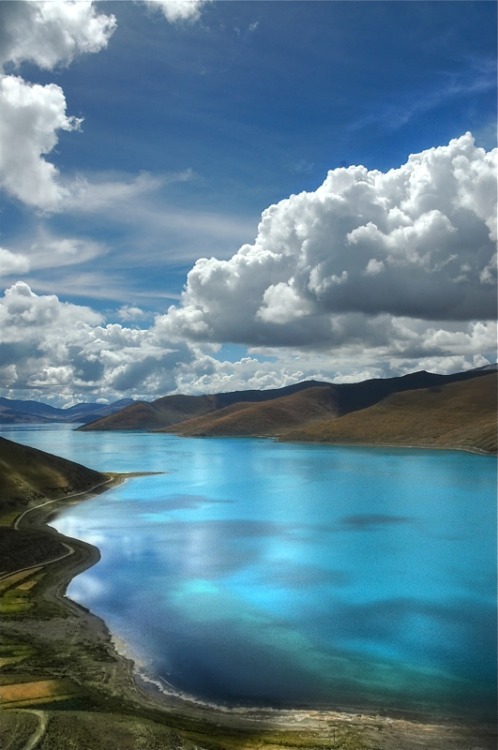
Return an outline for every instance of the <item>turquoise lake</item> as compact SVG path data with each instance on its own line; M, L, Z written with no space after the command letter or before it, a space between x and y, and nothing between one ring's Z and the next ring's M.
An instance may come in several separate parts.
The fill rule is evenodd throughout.
M68 509L50 523L63 533L88 541L101 549L102 561L72 581L68 594L104 619L118 642L124 644L145 674L197 699L224 704L287 707L309 706L394 713L405 712L441 717L494 718L496 699L496 458L458 452L355 448L279 443L256 439L190 439L142 433L81 433L64 426L3 426L3 436L74 460L96 469L119 472L146 471L165 473L129 480L103 494Z

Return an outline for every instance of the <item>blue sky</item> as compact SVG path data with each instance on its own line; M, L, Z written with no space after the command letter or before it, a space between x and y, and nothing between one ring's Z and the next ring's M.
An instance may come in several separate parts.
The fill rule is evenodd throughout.
M496 176L496 3L468 1L250 1L42 2L0 2L0 55L3 66L0 117L0 283L0 394L16 398L32 397L59 403L130 396L152 399L171 392L202 392L278 386L310 377L341 381L398 374L424 368L444 373L494 361Z

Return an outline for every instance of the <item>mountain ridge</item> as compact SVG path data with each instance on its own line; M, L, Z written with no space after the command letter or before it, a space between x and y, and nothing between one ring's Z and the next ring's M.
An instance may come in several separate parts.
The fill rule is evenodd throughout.
M284 395L305 389L311 386L320 385L319 381L305 381L276 389L237 391L224 393L201 395L197 396L178 394L162 397L151 402L139 401L114 414L84 425L77 429L84 430L100 430L117 429L130 430L137 429L158 430L183 421L188 418L204 415L243 401L256 402L276 399Z
M115 412L133 403L133 399L123 399L107 404L87 402L79 403L67 408L59 408L34 400L19 400L0 397L0 424L30 424L69 423L88 422Z
M476 452L496 454L498 450L497 427L497 388L498 374L490 372L481 378L456 381L424 389L400 391L363 410L348 413L335 420L323 419L314 424L309 423L285 433L285 440L303 442L319 442L352 445L390 445L469 450Z
M496 368L487 367L446 375L431 373L424 370L398 377L365 380L358 383L336 384L319 381L306 381L279 389L239 391L201 396L166 396L151 402L137 402L110 416L87 424L77 429L88 431L97 430L144 430L173 433L186 436L259 436L292 439L291 434L326 419L337 420L350 413L367 410L395 393L443 387L451 383L463 382L492 375ZM490 401L490 412L494 408ZM418 440L415 433L412 440Z
M484 372L481 377L447 380L435 380L431 378L429 387L410 388L414 380L394 384L399 387L371 404L357 409L337 398L333 390L325 387L313 388L270 402L264 402L258 405L240 404L160 430L190 437L228 437L257 436L297 442L315 442L372 445L394 445L456 448L496 454L497 448L497 372Z
M58 410L36 402L15 402L20 415L27 404L33 415L39 405L38 414L53 422L62 411L67 421L85 421L77 429L86 431L115 430L135 430L172 433L192 437L266 437L282 440L324 442L349 444L410 445L441 447L454 447L493 453L497 450L496 428L497 408L496 387L497 369L494 364L482 368L443 375L422 370L402 376L338 384L322 381L305 381L276 389L238 391L194 396L183 394L165 396L153 401L121 401L101 408L115 407L115 411L95 420L84 420L85 413L91 414L92 404L77 405L67 410Z

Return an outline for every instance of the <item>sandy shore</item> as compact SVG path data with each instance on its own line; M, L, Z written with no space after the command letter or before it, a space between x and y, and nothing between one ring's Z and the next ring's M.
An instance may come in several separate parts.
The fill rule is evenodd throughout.
M19 744L13 739L12 750L23 750L27 745L24 736L43 728L39 750L60 750L63 737L71 738L71 747L86 748L92 735L93 748L107 747L111 731L122 736L117 750L160 748L230 750L240 748L277 748L348 748L354 750L493 750L497 747L495 727L470 725L453 721L433 723L413 718L375 715L371 713L307 710L242 709L203 705L171 691L167 693L141 678L132 661L119 652L104 621L71 600L64 594L73 577L98 562L100 554L96 548L81 541L65 537L46 525L46 521L67 503L67 499L43 505L24 516L16 534L42 529L72 551L58 560L48 560L23 574L22 584L27 606L2 620L3 641L27 649L30 658L7 661L0 677L2 716L0 723L0 746L4 730L12 740L12 726L18 727ZM20 684L26 689L46 691L41 697L18 700ZM1 580L3 591L16 591L14 573ZM35 581L33 587L26 590L30 577ZM73 500L80 502L87 496L82 495Z

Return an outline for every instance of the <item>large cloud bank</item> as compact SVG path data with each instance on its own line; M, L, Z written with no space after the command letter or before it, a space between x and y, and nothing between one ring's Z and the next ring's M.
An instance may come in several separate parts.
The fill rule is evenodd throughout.
M0 387L9 397L76 400L133 396L151 398L177 391L195 393L282 386L308 377L343 380L399 374L419 368L445 372L486 364L496 349L496 152L477 148L470 133L447 144L410 156L405 164L386 173L359 166L331 170L318 190L293 195L264 211L254 243L244 245L228 260L200 258L191 270L180 301L146 328L147 313L132 305L107 318L88 307L63 302L57 296L37 294L24 279L10 284L0 301ZM70 63L77 55L104 51L117 25L113 15L98 12L90 0L32 0L28 2L0 2L0 186L8 197L38 211L101 211L153 188L156 178L138 177L120 184L101 178L94 185L84 178L71 182L52 161L61 131L78 131L81 121L69 115L63 90L56 84L34 84L21 77L23 62L48 70ZM14 280L34 269L81 263L101 256L105 249L91 240L52 237L44 233L22 253L0 247L0 278ZM204 0L141 0L161 21L186 22L197 20ZM222 344L240 344L253 348L238 360L232 348L224 361ZM82 287L84 273L75 275L75 285Z
M354 167L332 170L317 191L292 196L264 211L255 243L242 246L228 261L200 259L190 271L182 300L144 329L141 309L123 308L120 322L110 323L89 308L65 303L53 295L37 296L24 281L11 286L0 301L0 385L10 393L76 396L119 397L124 393L149 398L176 391L196 393L279 386L310 377L343 381L403 373L419 369L447 372L487 364L496 348L496 210L496 151L488 153L476 146L468 133L446 145L411 156L403 166L385 173ZM223 361L220 343L239 342L252 346L252 353L236 361ZM21 272L26 260L3 250L0 259L7 269L16 264Z
M63 90L55 83L45 85L33 84L16 75L0 75L0 187L13 197L29 206L42 210L58 210L69 192L62 185L58 169L45 158L57 145L59 132L77 130L81 121L66 114L66 101ZM24 62L29 62L49 71L58 65L68 65L77 54L101 51L105 47L116 26L115 17L96 13L91 1L61 2L34 0L30 2L0 2L0 64L4 67L8 64L18 66Z
M59 211L74 204L78 196L78 187L65 182L57 168L48 158L54 152L61 131L78 131L82 120L67 114L66 99L62 88L54 83L43 85L30 83L18 75L3 73L0 77L0 187L13 198L31 207L44 212ZM27 62L46 70L69 65L77 55L99 52L105 49L117 25L115 15L98 13L92 0L30 0L26 2L0 2L0 67L4 72L9 67L18 68ZM144 4L160 11L169 22L190 21L197 19L206 0L143 0Z
M190 271L180 307L172 307L158 325L164 334L201 341L242 343L259 346L337 347L353 341L385 345L394 337L412 340L436 322L447 325L496 318L496 149L490 153L476 146L469 132L449 144L412 155L404 165L385 173L360 166L333 169L318 190L294 195L264 211L255 242L242 246L230 260L200 259Z

